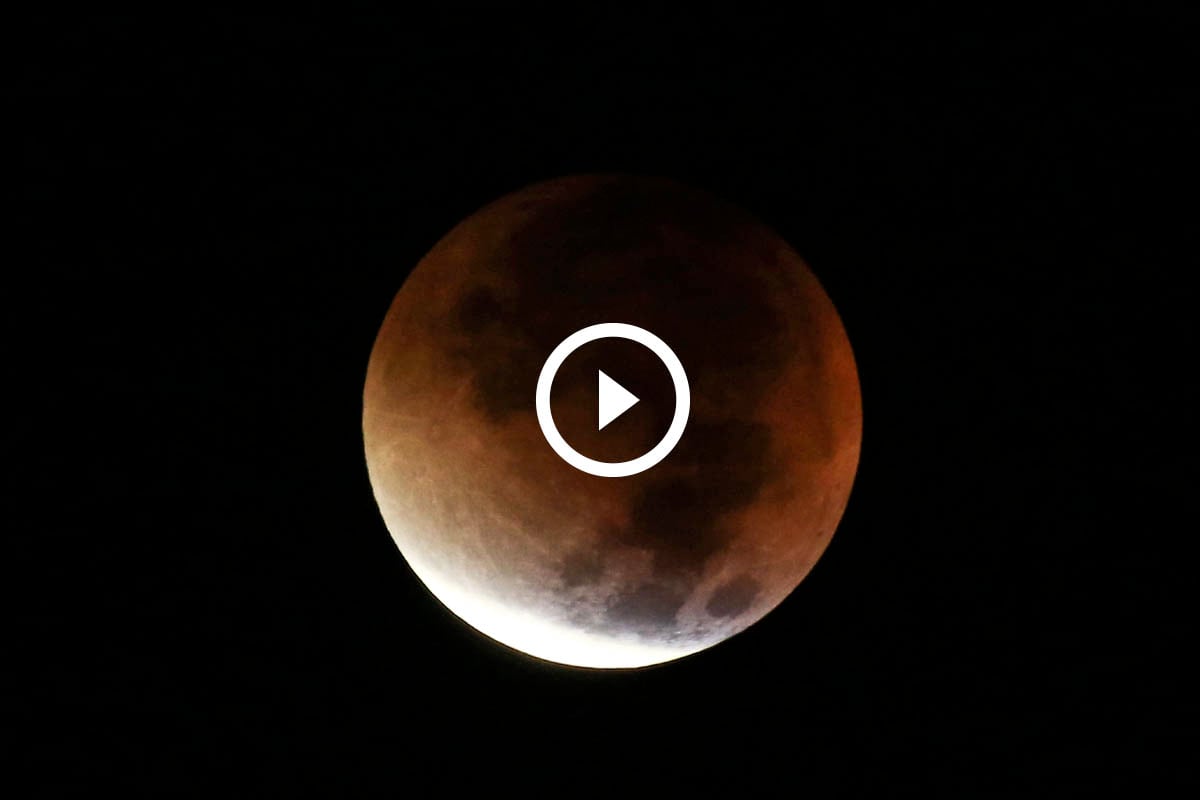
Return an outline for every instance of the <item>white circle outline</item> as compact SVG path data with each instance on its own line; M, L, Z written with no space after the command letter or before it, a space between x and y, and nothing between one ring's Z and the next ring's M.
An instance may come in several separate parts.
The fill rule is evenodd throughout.
M681 439L690 414L690 389L685 371L677 356L663 340L646 330L631 324L610 322L592 325L576 331L558 344L544 363L538 378L535 400L537 418L544 436L554 451L567 463L584 472L601 477L626 477L645 471L665 458ZM559 432L554 422L550 406L550 391L555 375L567 357L581 346L601 338L621 338L633 341L650 349L666 366L673 382L676 398L675 412L669 428L658 444L641 456L624 462L603 462L586 457L568 444Z

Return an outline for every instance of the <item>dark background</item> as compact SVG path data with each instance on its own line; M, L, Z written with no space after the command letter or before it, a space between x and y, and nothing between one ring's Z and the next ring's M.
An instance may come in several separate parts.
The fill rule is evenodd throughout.
M23 44L8 92L16 174L5 302L19 411L10 418L16 580L12 750L46 792L119 782L147 792L355 795L370 787L425 795L424 784L469 792L595 789L864 794L918 787L970 795L1158 784L1192 778L1194 722L1179 657L1193 626L1180 589L1186 565L1173 551L1194 534L1194 517L1168 511L1190 474L1188 365L1179 353L1195 334L1184 277L1194 270L1194 192L1182 178L1188 105L1181 17L1099 5L1082 15L809 12L802 18L697 8L681 16L590 12L573 19L456 9L435 20L341 16L43 19L12 31ZM712 191L763 218L810 263L840 311L858 358L866 421L861 464L847 513L823 560L785 603L744 634L690 659L635 673L607 673L548 666L489 642L446 613L410 572L376 513L360 437L361 389L373 336L408 271L453 224L502 194L560 174L605 171L663 174Z

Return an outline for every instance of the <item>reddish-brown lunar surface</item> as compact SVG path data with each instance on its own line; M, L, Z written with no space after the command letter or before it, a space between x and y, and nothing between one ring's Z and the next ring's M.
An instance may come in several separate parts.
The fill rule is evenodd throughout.
M364 392L363 434L370 481L387 527L418 578L455 614L483 633L517 650L551 661L587 667L637 667L675 659L715 645L762 618L798 585L827 546L848 501L861 447L861 402L854 356L834 306L807 266L777 235L744 213L704 193L668 181L624 176L579 176L536 184L486 206L453 229L416 267L393 300L371 353ZM597 477L574 469L553 452L539 428L533 399L541 365L559 342L580 328L602 322L630 323L655 333L674 350L689 375L692 409L682 440L664 461L640 474L622 478ZM638 343L604 339L581 348L564 363L553 386L554 418L567 441L592 459L623 461L651 449L669 424L675 401L664 366ZM641 401L603 430L596 431L596 368L637 395Z

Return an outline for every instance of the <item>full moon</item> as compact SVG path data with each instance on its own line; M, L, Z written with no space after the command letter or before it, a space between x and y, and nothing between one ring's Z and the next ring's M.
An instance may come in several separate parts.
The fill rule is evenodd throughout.
M370 482L385 524L414 573L445 607L478 631L518 651L551 662L593 668L640 668L694 654L736 635L778 606L801 582L827 547L847 505L860 454L862 415L857 371L847 335L832 302L804 261L766 225L720 199L666 179L591 174L541 182L495 201L454 227L416 266L393 299L370 353L363 398L363 437ZM603 478L567 465L546 442L535 412L535 392L542 364L563 339L588 325L621 322L653 331L679 357L690 385L691 413L679 443L662 462L634 476ZM552 384L552 409L557 426L574 448L599 461L623 461L647 452L662 438L675 410L671 381L662 362L635 342L612 339L586 345L567 358ZM600 431L596 423L598 369L638 398L638 402Z

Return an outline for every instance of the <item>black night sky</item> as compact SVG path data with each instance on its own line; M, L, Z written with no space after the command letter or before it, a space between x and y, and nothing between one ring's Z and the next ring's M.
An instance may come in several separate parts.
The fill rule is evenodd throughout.
M1171 355L1195 334L1183 284L1186 205L1169 206L1185 136L1179 19L1093 10L1082 16L806 14L804 18L710 9L683 17L608 13L532 20L462 8L435 19L299 15L287 21L231 16L42 20L30 27L18 70L8 76L16 203L4 294L22 412L10 418L17 581L11 752L45 794L123 784L138 793L356 796L369 789L426 796L437 790L571 794L610 785L624 791L877 795L918 788L964 796L1080 791L1182 780L1195 773L1184 735L1196 735L1177 656L1192 624L1178 594L1184 563L1170 552L1196 527L1167 509L1186 472L1184 366ZM863 455L847 514L818 566L784 604L743 634L686 660L629 674L552 667L493 644L447 613L410 572L377 513L363 460L360 412L366 361L382 316L412 266L455 223L500 195L560 174L611 171L669 176L715 193L764 219L808 261L840 311L858 360L864 407Z

